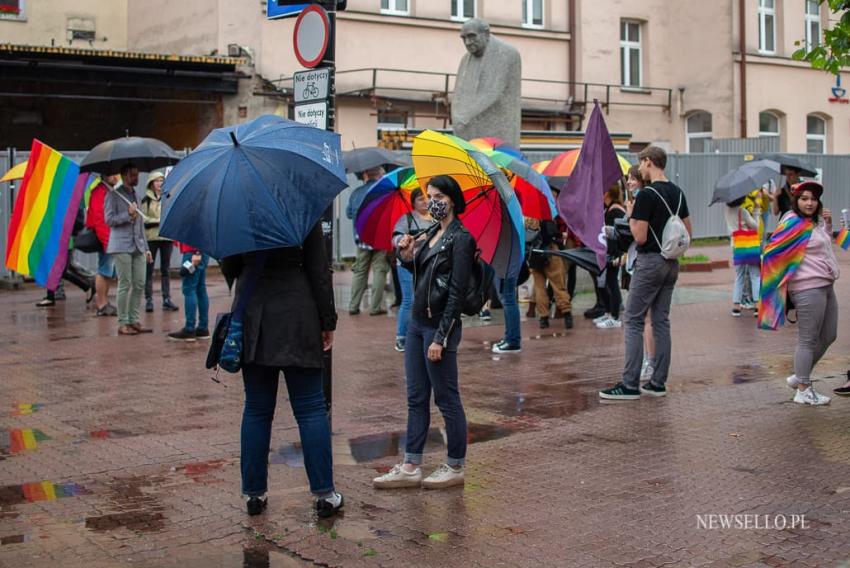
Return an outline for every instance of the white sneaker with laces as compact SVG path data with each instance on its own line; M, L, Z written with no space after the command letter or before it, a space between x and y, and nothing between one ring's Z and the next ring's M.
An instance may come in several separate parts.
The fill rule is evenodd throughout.
M810 386L808 388L802 391L798 389L797 390L794 397L793 402L801 404L816 405L828 405L831 399L818 393Z
M790 388L795 389L797 388L800 382L797 378L795 373L786 378L787 383Z
M397 464L387 473L373 479L373 487L381 489L415 487L419 487L422 482L422 469L418 467L412 472L405 471L402 464Z
M606 313L601 316L597 317L592 320L594 324L598 324L606 320L611 319L611 318L610 314Z
M420 483L424 489L439 489L464 484L464 468L457 469L453 468L446 464L442 464L441 466Z
M595 324L597 328L602 329L622 328L622 323L620 320L610 317L607 319L602 321Z

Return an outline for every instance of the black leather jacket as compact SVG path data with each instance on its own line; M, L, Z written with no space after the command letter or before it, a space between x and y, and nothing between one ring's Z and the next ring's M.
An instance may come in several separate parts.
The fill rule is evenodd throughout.
M425 239L418 241L416 251L412 262L403 262L402 265L414 273L414 301L412 315L418 322L438 328L433 341L446 346L453 330L461 324L460 318L471 276L476 248L474 239L460 221L455 219L432 248L428 248L428 242L439 229L440 225L436 224L427 231Z

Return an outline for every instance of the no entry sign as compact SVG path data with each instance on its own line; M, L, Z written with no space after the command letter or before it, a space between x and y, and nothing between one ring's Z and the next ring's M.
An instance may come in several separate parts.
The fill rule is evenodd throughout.
M330 31L330 23L327 13L320 5L310 5L302 11L296 20L293 37L293 46L296 57L301 65L308 68L316 67L322 61L328 46Z

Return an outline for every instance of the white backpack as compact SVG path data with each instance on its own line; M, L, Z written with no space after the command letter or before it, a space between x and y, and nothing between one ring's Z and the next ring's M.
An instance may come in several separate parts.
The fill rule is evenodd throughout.
M679 216L683 197L683 193L680 191L679 201L675 214L672 210L667 202L656 189L648 185L645 189L650 189L659 197L666 207L670 215L664 227L660 241L651 226L649 227L660 249L662 257L669 260L676 259L684 255L690 244L690 236L684 223Z

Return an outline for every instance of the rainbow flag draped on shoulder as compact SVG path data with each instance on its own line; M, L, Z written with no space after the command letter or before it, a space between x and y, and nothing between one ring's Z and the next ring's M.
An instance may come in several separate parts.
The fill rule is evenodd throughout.
M33 140L27 167L16 199L7 237L6 266L10 269L22 274L32 276L38 284L48 289L56 289L66 264L71 233L83 193L90 184L90 174L81 174L76 163L38 140Z
M762 329L775 330L785 323L787 285L804 259L805 250L814 228L813 222L791 213L782 219L765 247L762 259L761 280L758 326Z

